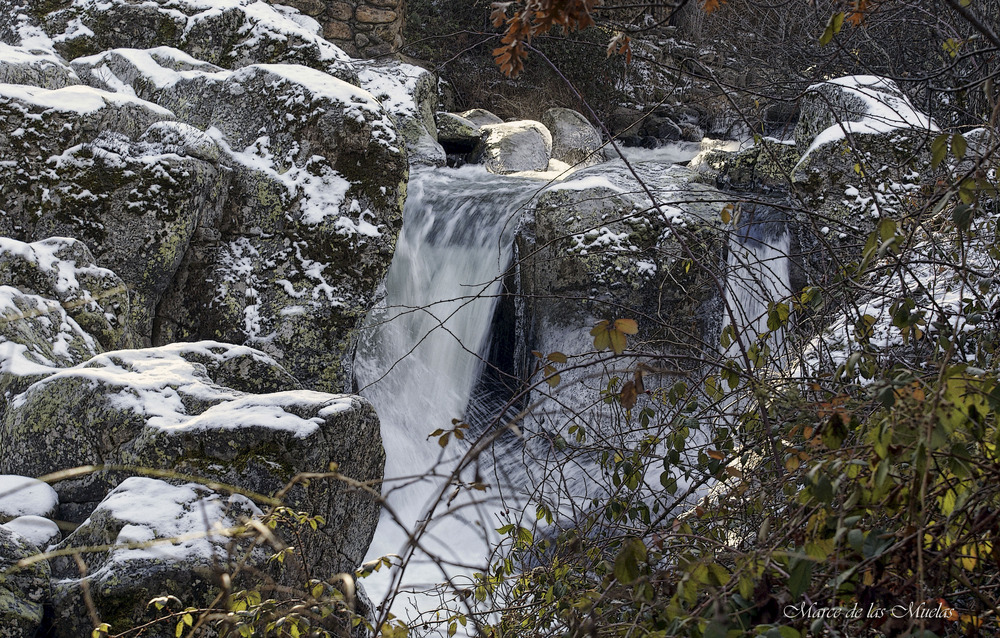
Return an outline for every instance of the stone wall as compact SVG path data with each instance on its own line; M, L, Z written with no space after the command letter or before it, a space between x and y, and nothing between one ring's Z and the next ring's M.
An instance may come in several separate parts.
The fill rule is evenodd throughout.
M283 4L289 5L314 18L323 26L323 36L354 57L373 58L399 51L402 45L403 11L403 0L283 0Z

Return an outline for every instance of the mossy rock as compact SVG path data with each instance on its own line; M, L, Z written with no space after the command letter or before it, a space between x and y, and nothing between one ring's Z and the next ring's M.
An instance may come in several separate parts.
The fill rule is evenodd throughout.
M62 556L51 561L55 582L53 594L53 635L57 638L80 638L92 630L84 586L100 619L117 632L149 624L143 633L154 638L175 637L176 619L155 620L161 613L149 603L152 598L170 596L182 602L180 608L209 606L218 594L221 573L234 573L242 561L244 573L265 567L266 554L262 548L251 548L251 540L210 533L216 529L234 529L262 512L246 497L216 492L196 483L167 482L151 478L137 477L126 479L107 496L87 520L58 545L58 551L99 546L111 549L80 552L86 568L84 576L73 556ZM245 575L234 583L237 587L247 583Z
M47 561L36 562L26 567L15 566L20 561L38 554L38 550L18 535L0 526L0 638L35 638L43 620L44 608L50 597L50 567Z
M360 481L380 481L384 462L378 420L372 407L363 398L304 391L275 361L260 351L211 341L140 350L121 350L97 356L84 365L61 371L37 382L12 401L0 424L0 446L21 452L0 458L0 473L37 476L80 465L108 465L173 471L273 496L301 472L326 472L335 462L343 473ZM379 508L373 497L333 480L317 480L290 490L285 503L297 510L321 515L328 521L306 550L306 562L325 572L351 571L362 560L378 519ZM91 473L57 483L62 519L83 521L110 490L129 475L126 469ZM265 391L258 394L236 390L232 386Z
M287 13L249 0L240 0L220 9L210 8L194 0L160 0L138 4L124 0L112 0L98 6L83 0L54 3L49 0L0 0L0 13L24 14L54 40L57 53L70 60L121 47L148 49L164 45L181 49L202 60L228 68L237 68L257 63L288 63L308 66L356 84L357 76L346 53L321 37L317 28L310 28L309 22L293 20ZM14 39L15 28L7 26L8 39Z

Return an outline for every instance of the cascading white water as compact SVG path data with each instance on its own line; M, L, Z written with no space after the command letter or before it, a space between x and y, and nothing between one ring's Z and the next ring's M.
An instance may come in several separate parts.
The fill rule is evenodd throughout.
M761 334L767 332L768 311L770 303L788 299L791 295L789 265L790 236L784 227L773 228L774 222L749 223L730 240L725 301L727 310L723 322L724 327L732 324L735 318L735 334L725 353L726 358L740 358L744 349L749 350ZM779 326L768 339L767 344L772 356L781 360L784 341L784 328Z
M401 552L414 528L429 515L434 522L421 539L422 549L407 566L404 583L415 586L444 581L447 576L426 555L435 555L450 563L483 566L487 559L488 543L496 523L488 512L468 508L457 515L439 516L443 510L471 503L466 495L448 503L437 503L438 495L452 492L446 478L467 446L453 437L444 449L436 438L426 439L436 429L453 430L453 419L463 419L470 395L481 372L502 273L509 263L517 213L545 182L488 174L481 166L456 169L419 170L412 173L404 214L404 225L386 281L385 299L369 316L356 354L355 375L361 391L378 409L387 459L383 492L397 520L384 513L369 552L369 559ZM389 576L381 572L364 583L378 601L389 589Z
M402 229L385 285L385 300L368 316L355 359L355 376L361 393L372 401L379 413L387 459L383 489L390 514L384 512L368 555L369 560L404 550L414 530L421 528L420 549L408 558L404 579L394 582L386 569L363 583L378 602L391 591L416 591L472 570L483 571L498 523L496 503L473 508L498 492L457 491L448 478L467 448L466 442L453 440L443 449L430 434L436 430L453 430L453 419L462 419L482 370L502 275L509 264L517 214L546 183L537 179L492 175L479 166L456 169L422 169L412 173ZM735 312L738 337L750 344L765 327L768 303L788 296L787 234L771 222L762 233L751 230L730 246L726 299ZM393 605L393 613L414 617L413 608L433 609L435 599L409 593ZM493 479L492 458L483 460L482 475ZM577 350L584 353L590 345L584 329L582 342ZM654 156L650 163L663 167L663 159ZM472 481L471 470L460 478Z

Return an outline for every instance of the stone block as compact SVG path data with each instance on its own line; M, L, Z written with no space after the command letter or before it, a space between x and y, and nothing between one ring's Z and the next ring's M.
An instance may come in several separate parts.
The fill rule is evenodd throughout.
M353 36L350 26L342 22L329 22L324 27L324 37L328 39L345 40L350 40Z
M374 8L367 6L362 6L357 8L355 15L358 21L367 23L380 24L391 23L397 20L398 14L394 11Z

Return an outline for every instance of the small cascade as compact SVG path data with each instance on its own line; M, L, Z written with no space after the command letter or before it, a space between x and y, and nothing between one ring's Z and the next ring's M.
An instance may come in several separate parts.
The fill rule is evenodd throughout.
M790 237L781 212L770 207L744 204L737 220L737 230L730 240L729 247L725 302L728 309L723 320L723 328L735 322L732 342L725 350L725 358L741 358L743 349L750 350L757 342L760 335L767 332L768 310L771 303L787 300L791 296L789 251ZM770 353L769 362L784 361L784 327L777 327L765 341Z
M454 169L421 170L411 176L402 229L386 281L384 301L368 316L355 359L355 375L360 392L378 408L387 458L383 491L393 515L383 514L368 559L401 552L411 531L424 519L433 520L421 542L426 555L414 555L403 580L404 584L431 584L449 577L428 556L437 556L446 563L473 565L486 562L489 539L496 525L489 510L478 510L464 495L453 501L437 502L443 493L446 501L455 492L446 479L469 445L452 437L444 448L437 437L427 437L436 430L454 430L453 420L473 420L466 411L489 354L490 329L502 283L502 275L510 262L517 215L545 182L490 174L477 165ZM391 586L387 575L380 573L364 582L377 601ZM494 489L485 494L476 492L483 499L497 493Z

